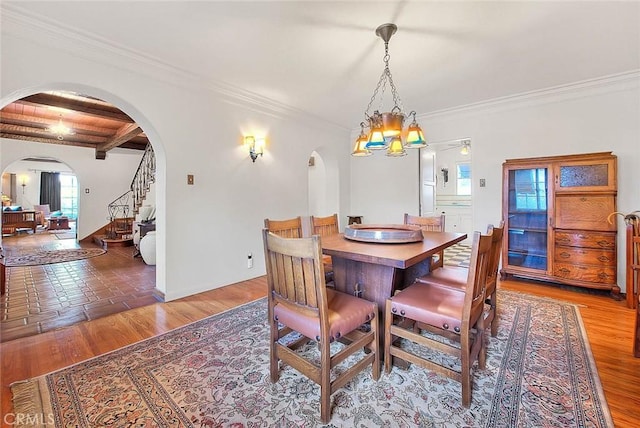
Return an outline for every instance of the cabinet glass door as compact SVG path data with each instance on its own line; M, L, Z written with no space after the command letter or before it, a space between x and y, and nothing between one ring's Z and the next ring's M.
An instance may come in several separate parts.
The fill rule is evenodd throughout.
M584 192L587 191L615 191L616 187L616 157L610 156L603 159L601 158L594 160L563 162L556 166L556 185L555 189L556 193L576 191Z
M547 168L531 168L509 170L508 186L508 265L545 271L548 263L547 236L547 193Z

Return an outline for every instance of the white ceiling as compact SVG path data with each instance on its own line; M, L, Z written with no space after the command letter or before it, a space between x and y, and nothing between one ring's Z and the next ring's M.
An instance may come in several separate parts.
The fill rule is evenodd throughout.
M587 1L507 2L464 1L411 1L381 2L347 1L228 2L220 1L150 1L14 2L2 0L3 6L65 29L189 71L196 75L261 95L348 128L355 128L361 120L383 68L384 45L374 32L378 25L391 21L400 28L390 41L390 68L405 108L421 114L492 99L640 69L640 2Z

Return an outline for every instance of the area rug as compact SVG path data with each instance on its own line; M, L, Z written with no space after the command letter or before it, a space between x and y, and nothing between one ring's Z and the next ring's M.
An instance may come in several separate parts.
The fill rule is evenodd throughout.
M31 420L42 420L58 427L137 426L189 427L322 427L319 418L319 387L289 367L282 367L280 379L275 385L270 382L266 300L262 299L44 376L12 384L15 414L31 416ZM474 370L471 408L462 408L460 383L412 365L407 369L394 368L375 383L368 368L332 396L331 427L613 427L612 422L577 307L567 303L500 291L500 325L498 338L488 338L488 357L486 370ZM305 351L317 353L317 346L310 344Z
M76 237L76 233L75 229L66 230L63 229L59 230L49 231L49 233L54 235L57 239L75 239Z
M10 267L29 266L33 266L74 261L99 256L106 253L106 250L95 248L84 249L69 249L47 250L33 250L21 255L5 257L5 266Z

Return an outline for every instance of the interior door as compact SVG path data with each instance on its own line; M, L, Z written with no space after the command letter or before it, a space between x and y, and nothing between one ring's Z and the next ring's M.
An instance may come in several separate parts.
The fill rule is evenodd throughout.
M420 163L420 178L421 182L420 205L420 216L435 216L436 198L436 169L435 152L426 150L421 150Z

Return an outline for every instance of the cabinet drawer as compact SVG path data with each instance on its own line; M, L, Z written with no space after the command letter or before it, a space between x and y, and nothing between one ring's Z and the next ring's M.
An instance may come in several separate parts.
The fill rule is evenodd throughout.
M607 249L616 249L616 235L613 233L602 233L587 231L555 231L555 244L558 245L578 247L596 248Z
M554 263L554 275L558 277L596 283L609 284L615 284L616 280L616 267L604 267L585 265L574 265L566 263Z
M556 197L555 216L555 227L561 229L573 229L603 231L616 231L616 225L609 224L607 220L608 215L615 211L615 200L613 196L607 195L562 195Z
M581 248L577 248L561 246L556 246L554 253L554 260L557 262L575 264L588 264L602 266L616 266L616 253L612 250Z

